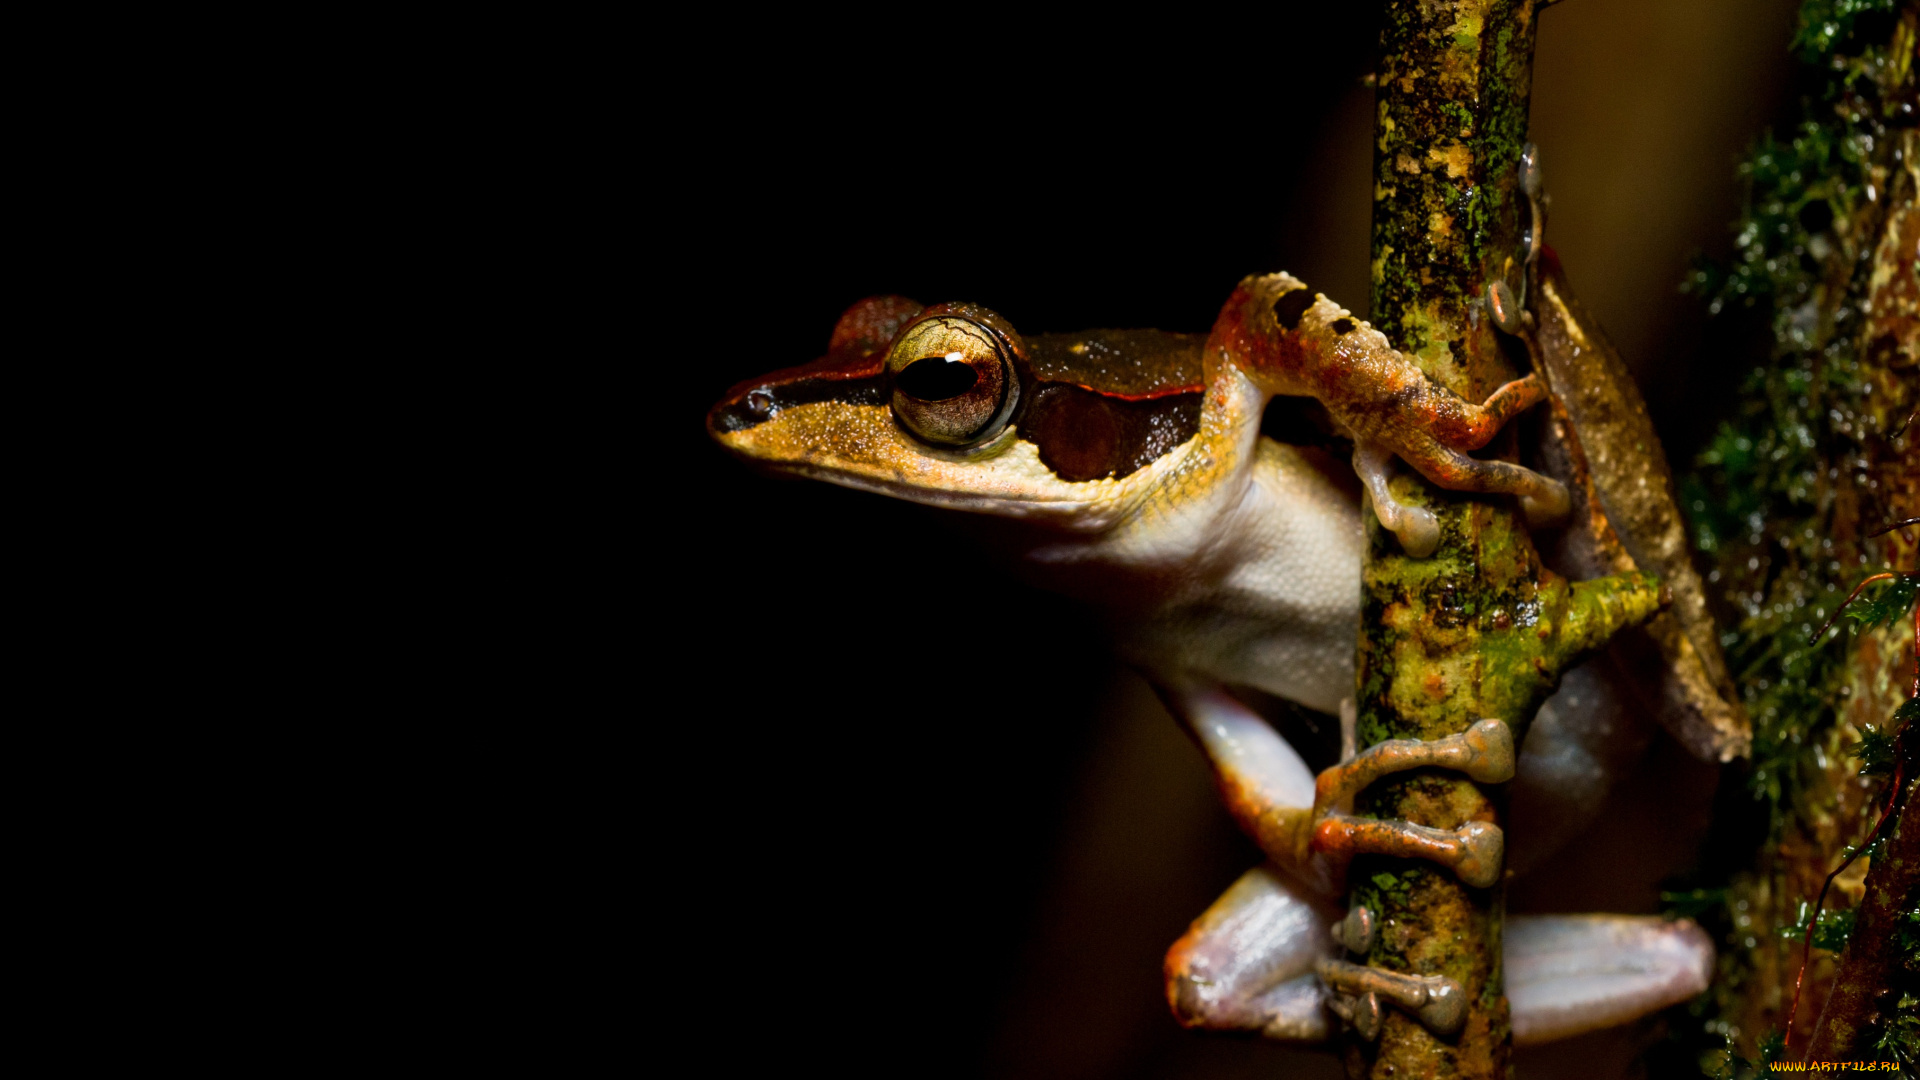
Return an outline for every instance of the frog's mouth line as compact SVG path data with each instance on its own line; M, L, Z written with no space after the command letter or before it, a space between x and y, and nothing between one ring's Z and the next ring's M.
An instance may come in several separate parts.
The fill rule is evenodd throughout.
M1128 494L1152 483L1143 476L1064 479L1043 458L1042 449L1013 426L987 445L969 451L945 451L923 445L898 426L888 406L831 400L778 411L750 427L730 432L715 427L714 437L731 452L758 467L779 474L817 480L933 506L1016 518L1038 516L1078 523L1089 515L1103 519L1131 504Z
M779 464L779 471L795 477L832 483L838 486L943 509L1027 522L1072 534L1098 533L1111 529L1134 512L1138 498L1124 495L1118 490L1124 482L1112 480L1077 484L1082 487L1100 486L1100 491L1068 494L1009 493L975 494L805 463Z
M1015 517L1027 516L1027 510L1052 514L1069 513L1094 505L1101 500L1096 497L1018 493L970 494L939 487L883 478L853 471L800 463L778 465L781 471L805 478L833 483L840 486L948 509Z

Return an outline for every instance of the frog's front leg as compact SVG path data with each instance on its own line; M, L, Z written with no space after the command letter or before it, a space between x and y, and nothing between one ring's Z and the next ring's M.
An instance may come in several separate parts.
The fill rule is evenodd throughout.
M1465 452L1485 446L1515 415L1547 398L1546 388L1536 374L1501 385L1482 403L1469 402L1429 379L1416 362L1393 348L1384 334L1285 273L1245 279L1223 309L1205 352L1210 381L1221 367L1235 368L1266 394L1314 396L1356 441L1356 465L1367 482L1382 524L1395 531L1410 554L1430 554L1437 542L1437 528L1430 516L1385 497L1384 462L1397 454L1436 485L1449 489L1519 496L1530 518L1539 523L1564 516L1571 500L1560 482L1512 463L1474 459Z
M1265 720L1239 700L1217 687L1161 690L1163 700L1207 755L1225 804L1244 832L1283 870L1320 895L1330 897L1344 892L1344 883L1334 862L1311 851L1315 778L1297 752Z

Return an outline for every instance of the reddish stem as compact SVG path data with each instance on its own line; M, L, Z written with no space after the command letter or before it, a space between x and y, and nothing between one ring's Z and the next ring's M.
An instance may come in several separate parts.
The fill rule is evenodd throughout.
M1831 627L1841 614L1854 600L1864 588L1873 583L1899 576L1894 572L1889 571L1873 575L1861 581L1813 636L1808 645L1816 644ZM1919 604L1916 610L1920 610Z
M1811 958L1811 940L1827 894L1833 881L1873 844L1896 808L1902 792L1905 760L1903 756L1897 759L1896 769L1886 807L1868 838L1831 873L1826 878L1810 917L1803 943L1803 958L1796 977L1794 996L1786 1022L1783 1049L1790 1047L1793 1021L1796 1014L1805 973Z

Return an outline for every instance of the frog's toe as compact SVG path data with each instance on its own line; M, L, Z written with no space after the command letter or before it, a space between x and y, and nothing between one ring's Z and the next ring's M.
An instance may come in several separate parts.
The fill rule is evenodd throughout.
M1510 727L1497 718L1481 719L1464 732L1434 740L1392 739L1376 744L1350 761L1325 769L1316 777L1314 807L1317 816L1346 806L1347 800L1381 776L1420 767L1440 767L1462 771L1478 783L1503 783L1513 778L1517 761Z
M1403 504L1391 494L1388 484L1395 455L1393 450L1382 445L1356 441L1352 463L1368 494L1368 501L1382 526L1395 535L1405 552L1412 558L1427 558L1437 549L1441 537L1438 517L1427 508Z
M1382 526L1394 533L1407 555L1414 558L1427 558L1437 549L1440 538L1440 528L1437 516L1427 509L1400 504L1390 498L1384 503L1389 513L1380 515ZM1377 502L1374 504L1377 515L1384 505Z
M1467 1012L1466 996L1457 982L1447 976L1402 974L1334 959L1317 961L1315 971L1334 994L1342 1013L1364 1038L1372 1038L1378 1032L1379 1001L1388 1001L1404 1010L1428 1029L1443 1036L1457 1033L1464 1026Z
M1434 443L1423 452L1407 458L1428 480L1448 490L1518 495L1531 524L1544 525L1564 520L1572 502L1564 484L1532 469L1504 460L1481 460Z
M1529 526L1533 528L1549 527L1564 524L1570 512L1570 493L1562 482L1540 475L1535 494L1523 494L1520 498L1520 504Z
M1471 821L1453 830L1433 828L1403 821L1357 818L1333 813L1317 823L1310 842L1312 850L1344 864L1359 854L1378 854L1396 857L1426 859L1451 869L1464 883L1477 888L1489 888L1499 880L1504 864L1504 831L1489 822Z

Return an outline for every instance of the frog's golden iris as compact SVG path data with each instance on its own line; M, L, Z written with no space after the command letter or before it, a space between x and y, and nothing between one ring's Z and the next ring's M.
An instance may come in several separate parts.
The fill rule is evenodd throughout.
M890 405L901 426L925 443L944 448L968 448L991 440L1002 432L1018 405L1021 384L1013 362L1018 340L1011 328L991 313L968 305L949 304L932 307L902 329L890 347L885 369L891 386Z

